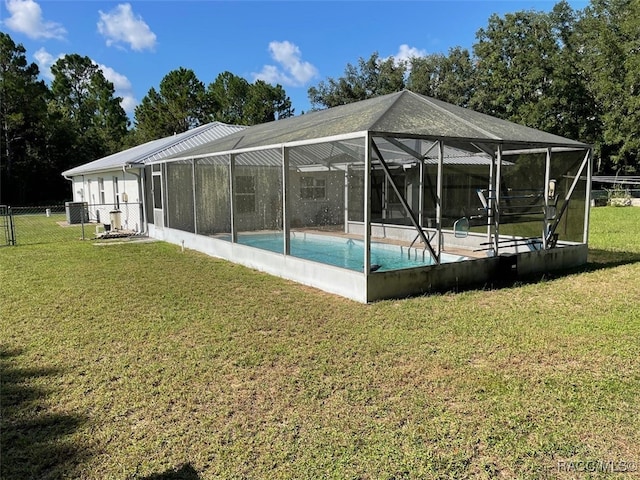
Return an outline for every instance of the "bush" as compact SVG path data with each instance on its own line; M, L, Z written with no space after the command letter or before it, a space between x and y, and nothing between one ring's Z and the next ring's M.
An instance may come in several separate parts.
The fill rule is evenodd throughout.
M631 195L628 189L623 188L621 184L615 184L611 190L607 190L608 192L608 204L611 206L621 207L626 206L631 206L632 202Z

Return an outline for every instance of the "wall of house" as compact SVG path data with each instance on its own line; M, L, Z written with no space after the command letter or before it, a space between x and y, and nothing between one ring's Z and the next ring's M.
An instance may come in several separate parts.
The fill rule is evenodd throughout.
M257 166L246 167L238 165L235 170L235 190L234 195L235 215L234 219L237 232L272 230L282 230L282 171L281 167Z
M204 235L230 234L231 230L231 217L229 169L228 165L197 163L195 169L195 183L198 194L195 199L196 225L197 233Z
M170 164L166 168L166 191L163 195L167 219L165 226L179 230L206 235L216 235L231 232L231 208L229 170L228 166L216 164L196 164L195 171L190 163ZM354 197L349 203L357 206L356 211L361 217L362 203L362 192L348 182L356 182L343 170L324 170L308 172L300 172L292 169L289 175L289 215L291 228L327 228L344 230L345 216L345 187L351 188ZM235 225L238 232L282 230L282 171L281 167L263 166L248 167L239 165L234 172L235 192L233 201L235 210ZM194 185L196 189L195 196L193 190ZM147 189L150 182L147 178Z
M289 176L289 215L291 228L308 228L330 226L344 226L345 172L340 170L331 171L307 172L298 172L292 171ZM309 185L309 179L317 180L315 185L324 185L324 188L315 186L315 198L312 197Z
M115 170L76 176L72 178L73 202L84 202L88 203L89 221L99 223L112 225L111 211L120 210L121 228L138 232L144 230L140 193L138 185L138 177L129 172L125 173L121 170Z

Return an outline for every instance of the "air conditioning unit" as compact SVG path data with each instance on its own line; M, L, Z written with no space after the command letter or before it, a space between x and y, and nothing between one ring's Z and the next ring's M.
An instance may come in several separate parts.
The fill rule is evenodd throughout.
M89 221L89 217L88 206L87 202L65 202L66 219L68 224L77 224L86 223Z

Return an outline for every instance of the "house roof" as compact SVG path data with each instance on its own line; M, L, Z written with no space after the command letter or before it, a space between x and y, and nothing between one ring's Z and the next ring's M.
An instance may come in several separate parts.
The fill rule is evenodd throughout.
M143 165L148 162L154 161L184 152L196 147L206 144L230 134L240 131L246 127L235 125L230 125L219 122L212 122L195 128L185 132L145 143L134 147L70 169L62 173L63 176L70 177L90 173L120 169L125 166Z
M398 137L415 137L451 140L453 144L473 142L488 144L502 144L505 149L529 148L554 146L576 148L588 148L586 144L500 119L450 104L406 90L399 92L341 106L253 126L189 151L189 157L253 148L271 146L367 131ZM169 158L187 158L179 154Z

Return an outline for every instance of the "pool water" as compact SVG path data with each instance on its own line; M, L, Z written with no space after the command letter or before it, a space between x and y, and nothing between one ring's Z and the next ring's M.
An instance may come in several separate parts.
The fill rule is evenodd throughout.
M364 265L364 242L360 240L307 233L292 232L290 239L290 251L292 256L356 271L363 271ZM371 242L371 262L372 271L387 271L431 265L434 263L428 251L424 252L421 248L410 248L376 242ZM284 253L283 233L238 234L238 243L278 253ZM440 254L443 263L460 261L467 257L444 254Z

